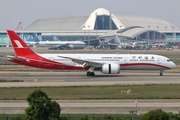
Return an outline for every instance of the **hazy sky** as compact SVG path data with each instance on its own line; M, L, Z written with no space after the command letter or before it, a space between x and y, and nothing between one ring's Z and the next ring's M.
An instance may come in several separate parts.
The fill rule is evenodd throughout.
M90 15L89 14L98 8L104 8L108 10L114 14L123 15L143 16L160 18L165 20L179 27L180 27L180 0L0 0L0 30L13 29L15 29L18 23L18 22L23 21L22 25L23 29L25 28L37 19L50 17L65 16Z

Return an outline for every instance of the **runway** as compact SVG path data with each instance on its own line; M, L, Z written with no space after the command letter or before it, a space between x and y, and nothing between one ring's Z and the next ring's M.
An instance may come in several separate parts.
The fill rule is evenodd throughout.
M156 99L150 100L138 99L136 103L136 100L129 100L124 99L126 100L57 100L61 107L61 113L64 114L129 114L129 111L132 110L137 110L138 115L139 114L143 114L151 110L157 109L161 109L166 112L170 112L177 113L180 111L180 100L178 99L171 100L169 99ZM28 103L26 101L22 100L9 100L11 101L4 100L6 101L1 100L0 103L0 113L5 114L23 114L26 107L27 108L28 107Z
M93 85L113 85L124 84L122 85L131 84L129 85L136 84L180 84L180 74L178 73L164 73L164 76L159 76L159 72L153 73L133 73L123 72L117 75L106 75L96 71L96 76L92 77L86 76L86 72L36 72L10 72L2 71L4 72L0 72L0 80L23 80L23 82L1 82L0 87L22 87L41 86L74 86Z

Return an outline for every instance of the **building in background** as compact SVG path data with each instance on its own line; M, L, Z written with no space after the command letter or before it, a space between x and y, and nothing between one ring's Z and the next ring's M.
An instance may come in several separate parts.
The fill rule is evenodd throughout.
M32 32L36 33L39 39L44 41L45 40L52 40L51 34L56 35L60 40L65 41L70 40L68 41L80 40L85 41L87 45L91 45L95 46L101 44L107 44L111 46L119 44L119 43L135 41L146 41L149 45L154 41L180 41L180 29L176 26L164 20L157 18L137 16L120 15L116 15L107 10L103 8L98 8L89 15L77 16L67 16L61 17L45 18L36 20L26 28L22 30L15 30L23 39L25 33L27 34ZM0 31L0 44L11 44L8 37L6 31Z

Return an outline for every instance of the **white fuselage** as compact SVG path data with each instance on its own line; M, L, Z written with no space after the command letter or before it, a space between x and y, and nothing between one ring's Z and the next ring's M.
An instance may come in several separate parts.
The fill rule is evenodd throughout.
M84 42L78 41L42 41L37 43L38 46L49 47L56 47L66 45L73 46L75 48L84 48L86 44Z
M163 56L150 54L39 54L40 56L53 61L58 62L65 64L69 66L82 66L82 64L78 64L69 59L65 58L64 57L68 57L81 60L83 61L87 61L97 63L100 65L95 67L101 67L101 65L106 64L119 64L121 70L161 70L174 68L176 65L168 58ZM64 56L62 57L64 58L60 57L58 56Z

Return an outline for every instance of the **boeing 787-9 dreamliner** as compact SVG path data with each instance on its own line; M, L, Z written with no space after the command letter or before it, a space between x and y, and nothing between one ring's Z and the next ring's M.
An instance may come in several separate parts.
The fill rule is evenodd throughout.
M35 67L48 69L67 70L87 70L87 76L95 76L95 73L93 72L95 69L100 70L104 74L119 74L121 69L122 70L159 70L160 72L160 76L164 75L163 74L163 71L167 69L175 68L176 65L168 58L164 56L151 54L39 54L31 50L28 46L15 32L11 30L7 30L9 36L16 54L15 56L6 56L11 59L9 61L24 65Z

